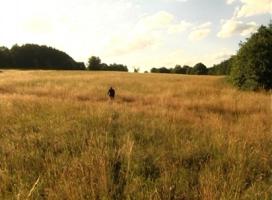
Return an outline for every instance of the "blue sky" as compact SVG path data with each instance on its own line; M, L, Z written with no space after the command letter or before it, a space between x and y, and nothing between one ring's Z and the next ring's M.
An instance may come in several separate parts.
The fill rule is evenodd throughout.
M78 61L86 61L92 55L101 57L102 61L109 63L113 62L126 64L131 67L140 67L141 71L148 70L152 67L159 67L163 66L172 67L176 64L185 65L183 64L193 65L198 62L202 62L208 66L226 59L237 51L239 42L250 36L262 24L268 25L272 11L272 0L46 0L10 0L1 2L0 21L0 46L4 45L10 47L14 44L34 43L49 45L66 52Z

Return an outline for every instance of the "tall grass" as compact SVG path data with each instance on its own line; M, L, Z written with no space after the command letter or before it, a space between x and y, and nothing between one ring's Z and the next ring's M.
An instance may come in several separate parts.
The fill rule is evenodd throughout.
M215 199L233 200L244 199L272 199L272 102L271 93L260 92L258 93L238 91L225 83L223 77L145 74L73 72L51 71L4 71L0 76L0 199L164 199L204 199L210 200ZM117 96L114 101L108 100L106 93L110 86L116 88Z

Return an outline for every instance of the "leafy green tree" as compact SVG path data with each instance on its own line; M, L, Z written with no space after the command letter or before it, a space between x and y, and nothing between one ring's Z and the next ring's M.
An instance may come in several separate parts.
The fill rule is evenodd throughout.
M229 75L231 70L231 67L234 57L233 55L232 57L228 59L221 62L222 63L217 64L212 67L208 69L208 74L213 75Z
M231 79L234 85L242 89L250 90L254 90L262 88L265 89L272 89L272 22L267 26L261 26L256 33L255 33L243 43L240 44L240 48L237 54L234 59L232 66L231 75Z
M185 74L192 74L193 68L187 65L185 65L184 64L183 69L185 72Z
M26 44L21 46L15 45L9 50L9 54L10 62L12 66L8 66L8 68L26 69L30 69L61 70L84 70L82 63L78 63L72 59L69 55L64 52L58 50L51 47L48 47L44 45L40 46L35 44ZM1 64L0 66L2 69L3 67Z
M105 67L106 66L101 64L101 59L99 57L93 56L89 58L88 63L87 69L90 70L103 70L101 69Z
M176 65L172 71L172 73L181 74L185 74L186 73L186 69L182 68L181 65Z
M193 74L200 75L207 75L208 71L207 67L202 63L197 63L193 68Z
M11 67L13 63L12 62L12 56L11 58L10 50L8 48L4 47L0 47L0 67L3 68L7 68Z
M109 71L119 71L128 72L128 69L126 65L119 64L113 63L115 64L110 64L107 68L106 70Z
M150 72L153 73L169 73L173 70L171 69L169 69L165 67L160 67L162 68L152 68Z

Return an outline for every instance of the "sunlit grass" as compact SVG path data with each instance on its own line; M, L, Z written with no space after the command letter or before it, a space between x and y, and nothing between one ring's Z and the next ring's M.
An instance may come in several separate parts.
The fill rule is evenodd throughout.
M28 195L32 199L208 199L272 199L272 131L271 127L272 111L271 93L258 92L260 93L238 91L227 84L222 77L145 74L46 71L4 71L0 76L0 199L26 199ZM105 94L110 86L116 88L117 96L113 103Z

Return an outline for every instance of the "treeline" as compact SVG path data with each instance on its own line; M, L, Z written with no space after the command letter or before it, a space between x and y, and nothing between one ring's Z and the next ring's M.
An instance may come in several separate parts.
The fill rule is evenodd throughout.
M101 62L100 58L93 56L89 58L87 68L83 62L76 62L74 59L64 52L61 51L54 48L43 45L31 44L27 44L20 46L15 44L10 50L6 47L0 47L0 69L22 69L33 70L37 69L46 70L80 70L115 71L123 71L128 72L128 67L124 65L120 64L111 64L109 65Z
M191 67L187 65L181 66L182 65L177 65L173 68L168 68L164 67L158 68L152 68L150 72L153 73L171 73L178 74L197 75L229 75L231 70L231 64L233 60L233 57L231 57L231 58L220 63L212 66L213 67L207 68L203 63L199 63L192 67Z
M5 69L33 69L56 70L85 70L85 64L81 62L76 62L74 59L64 52L61 51L54 48L43 45L42 46L34 44L26 44L21 46L15 45L10 49L4 47L0 47L0 68Z
M240 47L236 54L229 59L224 61L217 65L215 65L209 69L210 74L219 75L228 75L229 80L237 87L244 90L260 90L258 89L271 90L272 88L272 23L270 22L268 26L261 26L256 33L252 34L251 37L247 38L245 42L240 42Z
M88 63L87 69L93 71L119 71L128 72L128 67L126 65L120 64L111 64L109 65L105 63L102 63L100 58L98 57L93 56L89 58Z
M196 64L194 67L186 66L181 67L180 65L170 69L165 67L157 68L152 68L151 71L153 73L168 73L185 74L208 75L227 75L229 80L236 86L241 89L248 90L260 90L258 89L271 90L272 88L272 22L267 26L261 26L256 33L252 34L251 37L247 38L245 42L240 42L240 47L237 53L228 59L209 68L207 68L204 64L200 63Z
M232 57L218 64L214 65L212 66L214 67L209 68L209 75L229 75L231 71L232 61L233 63L234 56L232 56Z
M171 73L180 74L197 75L207 75L209 73L209 69L202 63L198 63L193 67L191 67L187 65L184 65L182 68L181 65L177 65L173 68L168 68L164 67L158 68L152 68L150 72L153 73Z

